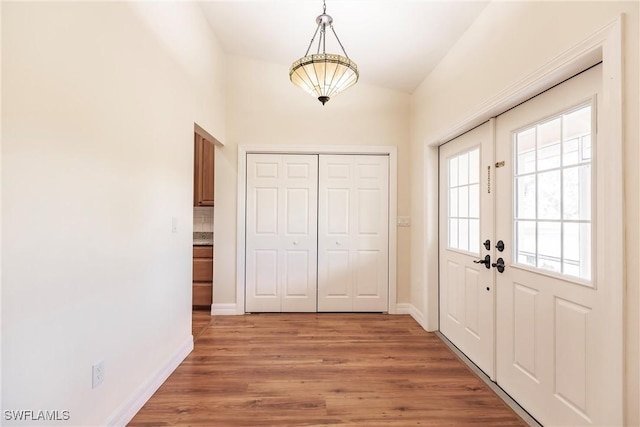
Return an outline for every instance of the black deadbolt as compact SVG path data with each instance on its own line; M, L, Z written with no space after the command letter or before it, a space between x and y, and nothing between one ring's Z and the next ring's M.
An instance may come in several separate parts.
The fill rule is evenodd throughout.
M483 243L483 247L484 246L486 250L490 250L490 245L491 243L489 239L488 239Z
M499 240L496 245L496 247L499 252L503 252L505 247L504 242L501 240Z
M499 273L503 273L505 268L505 266L503 258L498 258L496 263L491 264L491 266L496 268L497 269Z

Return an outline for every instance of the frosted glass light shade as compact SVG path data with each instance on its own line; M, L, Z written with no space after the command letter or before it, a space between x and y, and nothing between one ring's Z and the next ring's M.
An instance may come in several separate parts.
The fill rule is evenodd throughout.
M300 87L318 99L323 105L332 97L338 94L353 85L358 81L359 75L357 64L346 57L339 55L322 53L324 54L314 54L303 57L293 63L290 69L290 81Z

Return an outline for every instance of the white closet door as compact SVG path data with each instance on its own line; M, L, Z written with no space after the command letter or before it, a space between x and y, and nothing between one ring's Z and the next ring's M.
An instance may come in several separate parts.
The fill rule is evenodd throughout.
M246 228L246 312L316 312L317 260L317 193L318 155L247 154Z
M321 155L319 162L319 212L318 233L318 312L380 312L388 310L388 226L389 184L389 156L367 155Z

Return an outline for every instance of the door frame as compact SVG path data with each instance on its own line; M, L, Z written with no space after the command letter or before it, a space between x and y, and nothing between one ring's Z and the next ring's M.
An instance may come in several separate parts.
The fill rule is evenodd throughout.
M442 132L439 137L425 144L424 157L425 173L424 222L426 230L438 230L438 147L463 133L600 62L603 64L602 88L607 100L598 112L604 119L602 127L598 131L600 141L607 141L608 152L606 158L599 158L598 169L606 171L607 192L598 192L600 198L597 210L607 208L603 213L607 227L606 234L603 226L597 230L598 256L604 256L608 266L606 274L612 287L606 302L617 315L611 322L615 327L608 336L605 345L617 348L616 354L622 355L617 376L611 380L615 385L616 394L610 397L612 401L624 402L625 371L624 330L626 312L624 297L625 282L624 231L623 118L623 66L622 41L623 17L619 17L541 67L464 115L463 119ZM423 275L426 286L424 301L426 330L438 331L439 314L438 295L439 278L438 263L438 233L425 234L423 251L427 260L423 268Z
M246 154L309 154L320 155L325 154L378 155L389 155L389 160L389 274L388 281L389 285L388 314L398 314L397 301L397 282L396 278L397 264L397 232L396 228L397 208L397 146L361 146L357 145L341 146L309 146L264 144L266 145L238 145L237 211L236 234L237 249L236 260L236 314L241 315L245 314L246 231L245 229L246 217Z

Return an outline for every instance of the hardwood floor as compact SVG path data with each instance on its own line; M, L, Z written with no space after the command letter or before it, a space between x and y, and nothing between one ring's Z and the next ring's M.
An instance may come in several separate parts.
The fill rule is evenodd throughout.
M192 312L192 334L195 340L205 331L207 326L212 320L211 312L210 309L204 310L195 310L195 308Z
M215 316L196 342L195 349L132 420L130 426L266 426L355 425L368 426L459 425L522 426L526 424L509 408L434 335L426 332L409 316L368 314L262 314L239 316Z

